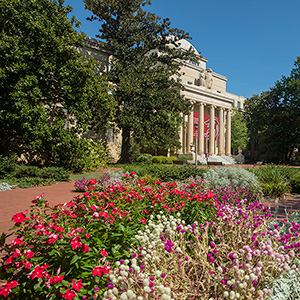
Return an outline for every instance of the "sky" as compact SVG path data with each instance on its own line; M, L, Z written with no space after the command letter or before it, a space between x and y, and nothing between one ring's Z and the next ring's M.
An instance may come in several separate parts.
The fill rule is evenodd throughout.
M289 76L291 70L297 57L300 56L300 0L212 0L152 0L152 4L145 7L146 10L162 18L169 18L171 22L171 27L181 29L189 33L192 38L190 41L200 54L208 60L207 67L228 78L227 85L227 91L247 98L268 90L283 76ZM84 8L83 0L66 0L65 4L73 7L73 11L70 16L75 15L82 24L79 30L94 38L100 27L99 21L90 22L85 19L93 14Z

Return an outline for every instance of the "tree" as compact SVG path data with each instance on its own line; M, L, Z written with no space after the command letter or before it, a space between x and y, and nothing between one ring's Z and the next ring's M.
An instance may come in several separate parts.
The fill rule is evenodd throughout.
M72 11L71 7L63 7L64 0L1 0L0 5L0 57L0 138L1 142L0 155L6 155L13 153L25 156L29 163L35 160L49 164L58 163L63 164L62 157L67 157L71 155L74 147L81 147L78 137L92 129L98 130L105 129L112 116L114 104L113 99L108 93L108 84L105 78L94 74L96 61L87 60L77 52L75 47L83 46L83 35L76 32L72 25L79 25L73 17L70 22L66 15Z
M264 153L271 159L275 159L287 163L291 162L293 152L295 148L299 148L300 142L300 57L297 57L293 68L289 77L282 76L282 79L276 82L274 87L260 95L256 95L246 101L246 112L248 127L251 134L257 141L257 147L260 154Z
M233 152L233 153L237 154L240 147L243 150L245 150L247 146L248 140L248 133L246 121L242 113L237 110L233 113L231 121L231 133L232 131L231 138L231 145Z
M181 30L171 28L169 19L162 20L155 15L143 10L144 6L152 4L150 0L84 0L86 6L93 14L90 20L98 20L101 24L100 33L97 37L106 42L106 47L114 53L111 70L108 77L115 85L114 95L117 107L115 122L122 131L122 148L120 162L128 162L130 141L131 138L145 147L160 149L174 148L179 145L179 127L182 122L181 113L188 114L190 106L180 95L179 90L183 87L175 77L179 74L180 60L195 60L196 55L192 50L186 51L179 49L181 39L189 38L188 34Z

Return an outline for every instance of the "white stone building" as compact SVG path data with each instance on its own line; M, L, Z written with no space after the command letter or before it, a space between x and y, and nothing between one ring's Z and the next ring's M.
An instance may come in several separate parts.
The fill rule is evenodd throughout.
M180 79L185 89L181 92L185 99L193 104L193 110L190 115L184 117L183 125L181 129L179 138L181 143L181 148L176 152L186 154L194 152L196 148L199 155L203 158L206 153L213 157L220 157L231 156L231 116L233 107L242 110L244 107L244 97L235 95L227 92L226 87L227 78L207 68L207 59L201 56L192 44L186 40L180 40L180 47L187 50L192 47L199 58L199 63L184 61L181 70L182 75ZM87 57L93 55L97 61L102 61L102 71L108 70L111 54L101 47L101 45L97 40L90 38L85 38L85 48L77 50ZM111 130L109 134L108 141L112 156L117 159L120 152L120 135ZM197 138L196 137L194 123L198 123ZM209 129L214 127L214 131Z

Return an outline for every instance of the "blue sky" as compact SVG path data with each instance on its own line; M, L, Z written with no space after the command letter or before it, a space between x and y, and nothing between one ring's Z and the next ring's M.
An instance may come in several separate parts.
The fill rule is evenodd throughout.
M289 75L297 56L300 56L300 0L287 0L283 1L273 0L216 0L212 1L190 0L152 0L152 5L146 6L146 10L156 14L162 18L170 18L172 27L182 29L189 33L193 39L189 40L201 54L208 59L207 66L215 72L227 77L227 91L245 97L250 97L254 94L259 94L273 86L275 82L285 76ZM65 3L74 7L71 15L75 15L82 24L80 30L93 37L98 33L99 23L86 21L86 17L91 15L90 11L85 10L83 0L66 0Z

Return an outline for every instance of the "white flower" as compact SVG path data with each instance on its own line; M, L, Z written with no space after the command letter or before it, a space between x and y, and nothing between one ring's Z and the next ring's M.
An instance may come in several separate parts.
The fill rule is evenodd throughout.
M228 291L224 291L223 295L225 299L226 298L229 296L229 292Z
M120 297L120 299L125 300L129 299L128 298L126 292L122 293L122 295Z
M230 293L230 299L234 299L235 297L235 293L236 292L232 291Z

